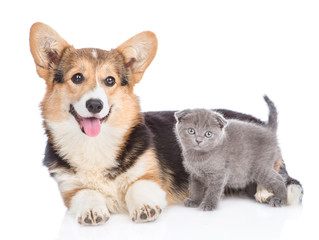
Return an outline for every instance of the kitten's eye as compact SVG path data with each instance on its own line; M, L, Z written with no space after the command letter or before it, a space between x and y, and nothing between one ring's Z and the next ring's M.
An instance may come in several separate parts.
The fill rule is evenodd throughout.
M187 130L190 135L194 135L195 134L195 130L192 128L190 128Z
M115 78L111 76L108 76L104 81L105 85L109 87L112 87L115 83Z
M85 80L83 74L79 73L75 73L77 74L73 75L71 79L74 84L80 84Z
M210 138L211 138L213 134L211 133L213 132L208 131L205 133L205 137Z

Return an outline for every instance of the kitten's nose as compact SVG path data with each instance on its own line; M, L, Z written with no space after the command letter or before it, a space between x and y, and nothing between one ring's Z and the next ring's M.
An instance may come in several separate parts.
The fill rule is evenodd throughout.
M200 145L201 142L202 144L202 140L200 140L196 139L197 144Z

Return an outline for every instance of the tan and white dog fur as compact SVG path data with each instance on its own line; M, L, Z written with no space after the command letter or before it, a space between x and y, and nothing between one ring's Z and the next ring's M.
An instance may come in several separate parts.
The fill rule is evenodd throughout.
M179 145L176 141L173 129L175 125L174 111L141 113L138 99L133 90L135 84L139 83L145 71L155 56L157 49L157 39L153 32L141 32L116 48L109 51L94 48L76 49L70 45L53 29L42 23L35 23L30 30L30 46L38 75L46 81L46 93L41 103L41 109L48 141L45 153L44 165L48 167L50 174L57 182L65 204L69 209L70 214L74 215L79 223L85 225L95 225L102 224L108 220L111 213L128 212L132 220L138 222L154 221L168 204L182 203L188 193L188 177L183 168ZM245 121L253 121L257 124L265 124L259 120L247 115L226 110L220 110L226 118L235 118ZM302 196L301 184L288 176L283 163L280 168L287 181L287 185L292 184L300 190L299 195L293 198L300 200Z

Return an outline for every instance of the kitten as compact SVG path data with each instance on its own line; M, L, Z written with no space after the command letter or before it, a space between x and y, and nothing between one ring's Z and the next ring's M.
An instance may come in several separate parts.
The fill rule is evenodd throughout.
M267 96L263 96L269 108L269 117L267 125L263 126L236 120L227 120L219 113L209 110L204 109L184 110L175 113L176 122L176 136L182 148L182 153L184 158L183 163L187 172L190 173L190 197L183 203L188 207L196 207L200 206L200 210L209 211L215 209L221 197L226 186L235 189L239 189L243 188L252 182L260 184L274 193L274 197L268 202L272 206L280 206L287 203L287 193L284 181L280 174L274 170L274 166L277 159L280 155L276 136L277 124L277 111L272 101Z

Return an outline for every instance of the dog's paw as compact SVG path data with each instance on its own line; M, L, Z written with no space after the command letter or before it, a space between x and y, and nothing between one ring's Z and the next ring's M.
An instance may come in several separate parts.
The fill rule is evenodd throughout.
M156 220L159 216L161 214L162 210L167 204L165 191L155 182L148 180L139 180L132 184L129 188L125 197L125 199L130 216L131 220L135 222L150 222Z
M200 205L200 201L197 201L190 198L187 198L184 202L184 204L186 207L190 207L195 208L199 206Z
M280 207L285 204L281 199L274 197L272 197L269 201L269 205L273 207Z
M162 209L158 206L143 205L142 207L136 209L132 212L131 217L132 221L137 222L148 222L156 220L161 213L162 211Z
M297 184L290 184L287 188L287 205L296 205L301 204L303 195L303 189L301 185Z
M110 218L110 214L106 206L104 197L98 192L91 190L86 189L80 191L72 198L71 203L69 209L69 214L75 217L79 224L88 226L99 225L103 224Z
M203 201L200 205L200 210L205 211L211 211L215 209L216 208L216 204L204 202Z
M90 208L92 209L88 209L79 213L77 217L78 223L82 224L87 226L100 225L104 224L110 217L109 210L108 212L107 208Z

